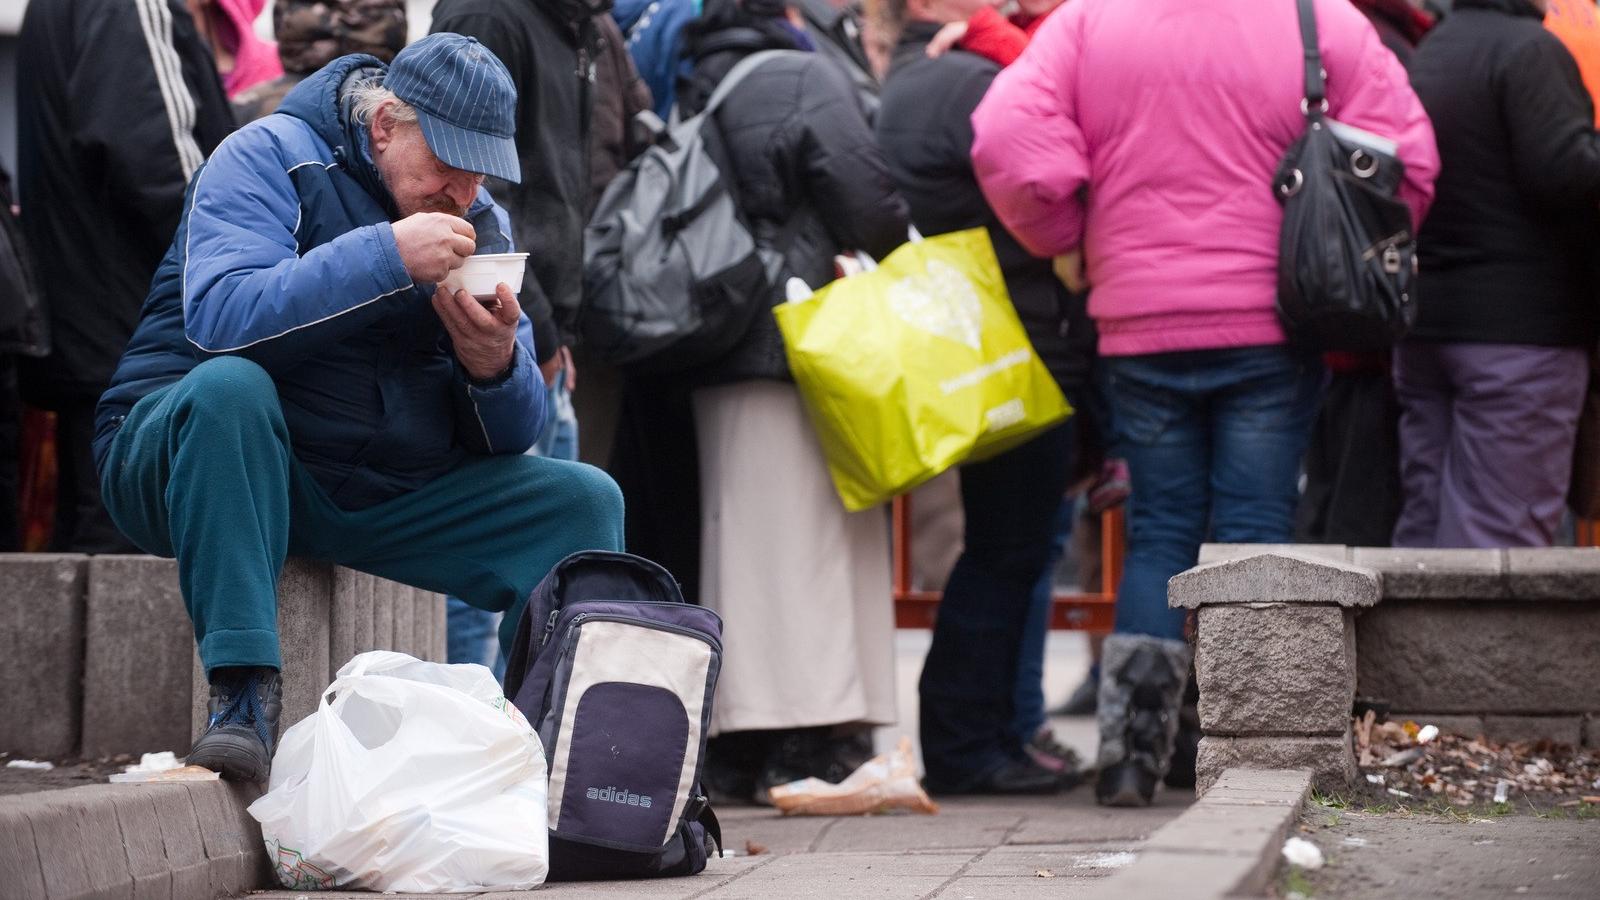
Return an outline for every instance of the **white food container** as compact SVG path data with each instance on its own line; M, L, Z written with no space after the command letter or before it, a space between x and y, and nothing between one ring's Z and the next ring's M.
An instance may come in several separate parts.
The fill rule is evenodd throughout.
M523 280L528 252L483 254L471 256L458 268L450 272L442 283L452 293L464 289L478 300L494 300L497 284L505 282L514 294L519 293Z

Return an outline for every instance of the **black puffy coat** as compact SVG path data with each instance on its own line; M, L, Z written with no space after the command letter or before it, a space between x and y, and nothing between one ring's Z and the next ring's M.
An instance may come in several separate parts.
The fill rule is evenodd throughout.
M843 250L860 250L880 259L907 239L907 207L895 189L885 162L849 81L833 62L819 53L775 59L761 66L729 94L714 116L728 152L739 203L758 239L775 246L787 227L792 234L784 254L788 271L816 289L834 279L833 257ZM765 310L757 316L745 338L728 355L699 374L705 383L788 377L786 357L773 315ZM742 58L759 50L785 48L762 31L735 27L716 34L715 49L696 59L693 74L678 90L679 101L687 114L700 110L719 80Z
M516 141L521 168L520 185L488 178L489 191L510 215L517 250L529 252L529 274L518 297L533 326L539 360L546 361L569 336L582 296L582 247L590 184L589 139L594 102L593 70L598 37L592 18L610 8L610 0L440 0L433 12L431 32L455 32L478 39L498 57L510 73L517 90Z
M973 138L970 116L1001 68L989 60L961 50L931 60L924 50L940 26L913 21L904 27L885 83L877 125L879 139L897 185L909 203L914 224L923 234L932 235L976 227L987 227L1014 306L1033 346L1064 390L1086 386L1095 353L1096 336L1083 296L1071 294L1053 272L1051 261L1031 256L1006 230L984 198L974 175L970 156Z
M49 357L24 364L22 386L29 401L45 407L92 402L104 390L136 324L153 276L177 228L186 185L202 162L233 128L233 118L210 52L181 0L59 0L28 5L17 44L18 188L23 205L22 226L41 274L53 342Z
M1419 319L1410 337L1419 340L1591 346L1600 330L1600 288L1595 261L1600 231L1600 138L1595 132L1593 108L1572 55L1542 24L1542 14L1527 0L1458 0L1452 13L1423 40L1411 61L1411 83L1432 121L1442 164L1434 204L1419 233L1420 282Z

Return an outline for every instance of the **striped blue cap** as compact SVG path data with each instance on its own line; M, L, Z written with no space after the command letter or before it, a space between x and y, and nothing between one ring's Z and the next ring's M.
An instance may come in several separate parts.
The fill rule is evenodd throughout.
M384 84L399 98L415 108L425 140L436 157L455 168L520 183L520 166L515 143L516 88L504 64L476 39L452 33L434 33L404 48L391 63Z

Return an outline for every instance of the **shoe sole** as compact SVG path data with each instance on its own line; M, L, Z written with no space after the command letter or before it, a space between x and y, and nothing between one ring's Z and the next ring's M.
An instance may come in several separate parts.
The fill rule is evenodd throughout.
M1154 797L1145 798L1135 786L1125 786L1108 796L1097 794L1097 803L1103 806L1129 808L1147 807L1153 805Z
M270 767L262 767L257 755L246 750L224 744L191 753L185 761L187 765L196 765L219 773L224 780L257 783L267 783L270 773Z

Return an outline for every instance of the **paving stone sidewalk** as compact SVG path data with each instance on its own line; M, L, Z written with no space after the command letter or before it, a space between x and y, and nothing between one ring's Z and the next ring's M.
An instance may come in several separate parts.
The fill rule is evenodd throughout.
M1082 897L1096 882L1133 862L1142 842L1155 830L1181 813L1193 799L1189 792L1167 791L1148 809L1106 809L1094 805L1091 788L1085 786L1059 798L957 799L943 801L939 815L838 818L784 818L769 810L748 808L719 811L727 844L733 850L764 849L762 853L717 860L699 877L683 879L546 886L531 892L479 894L476 900L630 897L723 900L730 898L828 897L834 900L861 898L939 898L943 900ZM266 900L407 897L403 895L274 891L251 895Z

